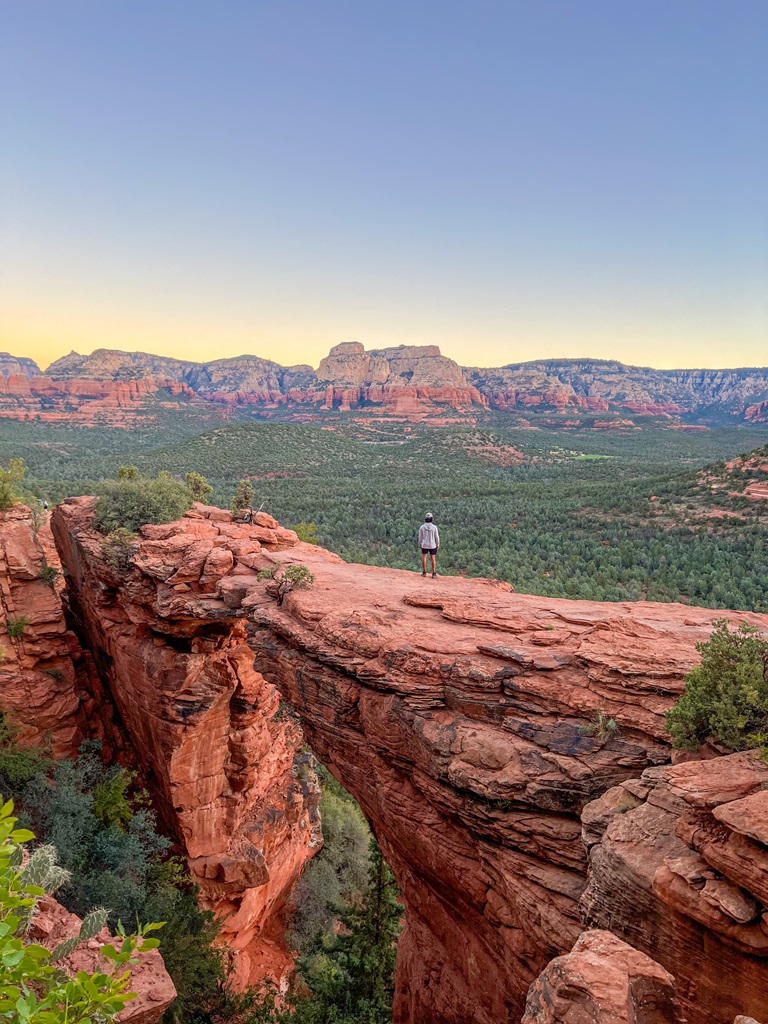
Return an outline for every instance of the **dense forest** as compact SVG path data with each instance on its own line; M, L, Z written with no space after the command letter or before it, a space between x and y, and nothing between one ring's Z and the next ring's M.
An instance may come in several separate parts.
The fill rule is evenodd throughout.
M501 577L521 591L550 596L607 600L681 600L714 608L768 610L768 503L743 497L713 494L701 469L766 443L768 433L758 430L685 431L659 428L629 431L555 431L507 428L502 418L490 418L482 429L414 426L337 417L322 428L282 423L245 422L196 433L193 419L146 420L146 429L106 430L31 423L3 423L0 462L21 456L29 467L27 486L52 502L73 494L100 491L104 477L114 477L120 464L133 463L145 476L165 471L180 477L193 470L206 476L214 489L211 501L228 507L238 480L246 476L254 488L255 502L287 524L314 523L319 541L349 560L402 568L417 568L415 534L425 511L432 511L441 532L440 573Z

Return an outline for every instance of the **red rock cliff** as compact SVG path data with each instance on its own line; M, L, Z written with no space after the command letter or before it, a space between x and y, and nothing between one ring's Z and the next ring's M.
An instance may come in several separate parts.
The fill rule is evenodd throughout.
M674 605L573 602L514 594L504 584L460 579L421 580L406 572L347 564L270 527L240 528L193 519L145 529L132 566L121 581L106 576L87 498L58 509L56 526L73 585L110 658L115 699L169 791L183 792L187 829L210 813L222 822L217 801L235 789L213 756L224 739L231 710L214 716L211 733L220 739L206 747L193 733L217 704L204 662L245 625L258 671L298 710L313 749L360 802L397 877L406 906L406 923L399 949L394 1020L403 1024L495 1024L521 1020L529 986L552 958L568 952L583 929L580 902L587 884L588 861L579 818L585 805L670 759L663 714L682 691L682 677L696 660L695 643L708 637L714 612ZM698 963L674 952L688 941L690 918L653 904L663 924L635 943L682 978L690 1024L711 1024L726 1018L710 987L689 988ZM307 564L317 579L310 590L290 592L280 607L255 572L276 559ZM586 913L604 927L620 932L646 906L626 899L616 920L601 921L596 897L590 895ZM171 646L193 645L179 679L156 661ZM583 732L598 709L616 719L621 730L606 740ZM740 970L752 958L766 978L763 949L737 949L731 962ZM609 885L593 855L590 893ZM725 612L727 618L768 626L768 617ZM746 988L738 1011L760 1015ZM705 922L700 942L720 941ZM237 833L237 812L224 825Z
M75 754L84 736L84 718L81 702L83 676L85 672L84 657L75 637L66 627L60 599L63 584L59 559L53 543L47 514L20 505L0 513L0 706L18 732L21 744L49 744L55 757Z
M277 979L293 964L274 925L287 891L321 840L313 785L297 776L301 731L280 715L276 688L255 671L241 620L232 615L214 616L204 611L207 602L218 608L213 592L238 559L253 561L264 545L296 544L296 536L262 515L265 524L244 528L231 527L229 513L203 507L172 527L147 527L130 573L115 572L104 558L103 538L91 530L92 499L75 499L56 510L53 522L60 550L71 574L71 612L93 655L116 714L117 724L133 747L156 796L163 823L181 840L203 899L224 921L224 937L236 952L235 973L240 984L255 983L269 974ZM185 614L191 599L200 604L194 615Z

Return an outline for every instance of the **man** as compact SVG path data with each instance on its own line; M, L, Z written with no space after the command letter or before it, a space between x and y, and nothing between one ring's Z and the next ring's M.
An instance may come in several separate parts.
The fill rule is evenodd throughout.
M425 517L425 522L420 526L418 536L418 541L422 554L422 576L426 578L427 572L427 555L431 555L432 578L436 578L436 554L440 544L438 530L436 526L433 522L433 517L432 513L427 513Z

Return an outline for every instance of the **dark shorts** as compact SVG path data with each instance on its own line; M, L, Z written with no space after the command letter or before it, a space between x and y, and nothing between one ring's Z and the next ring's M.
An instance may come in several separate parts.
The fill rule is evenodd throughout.
M421 551L423 555L429 554L432 555L436 555L437 551L437 548L427 548L421 547Z

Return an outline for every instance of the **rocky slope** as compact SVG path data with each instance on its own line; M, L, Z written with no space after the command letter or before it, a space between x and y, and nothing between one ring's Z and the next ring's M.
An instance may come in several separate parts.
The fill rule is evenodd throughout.
M230 514L203 506L175 527L148 527L134 562L141 567L127 577L110 565L103 538L89 530L93 499L69 501L54 512L54 527L60 551L69 571L70 615L95 660L106 693L116 712L112 743L129 745L136 753L164 825L181 842L204 903L223 919L223 936L236 954L234 965L238 984L254 984L269 976L279 982L293 963L274 924L286 895L306 861L321 844L317 787L311 774L300 772L302 737L290 718L283 720L276 689L255 670L242 623L230 615L214 621L206 614L176 616L174 609L194 597L202 610L213 599L220 582L236 565L251 565L263 550L295 545L298 538L262 513L259 526L233 528Z
M240 406L277 410L306 420L334 410L345 412L360 410L406 420L469 421L488 408L526 417L544 413L555 423L567 423L568 417L597 415L601 429L616 425L633 426L632 416L653 416L676 422L768 423L768 369L702 370L655 370L599 360L548 360L515 364L495 369L463 368L440 353L438 346L403 346L366 351L359 342L337 344L315 370L306 365L287 367L250 355L201 364L147 354L100 349L85 357L73 352L54 363L41 375L32 361L0 354L0 417L57 419L65 415L91 423L119 423L153 401L172 408L177 401L214 403L225 410Z
M620 872L613 828L588 811L586 828L590 843L608 852L587 857L580 812L614 788L623 786L619 809L659 806L679 820L680 806L649 795L656 781L687 777L689 766L663 767L670 757L663 713L682 691L682 676L696 659L695 643L709 636L713 612L674 605L569 602L514 594L507 585L464 579L424 579L399 571L348 564L281 531L266 518L253 527L233 527L226 513L199 509L173 525L145 528L130 565L119 577L105 571L101 539L92 528L92 500L76 498L57 509L55 528L74 594L129 734L136 736L189 842L215 824L223 840L200 864L200 877L216 884L225 900L230 876L241 884L251 847L264 851L265 827L252 831L247 793L260 782L243 770L241 720L275 686L299 714L313 750L360 802L399 881L405 904L405 929L399 946L395 1021L404 1024L496 1024L521 1020L529 987L551 959L569 952L587 919L623 937L675 974L690 1024L714 1024L740 1012L766 1019L766 954L758 940L761 893L747 894L749 943L728 921L650 892L646 875L655 862L654 831L636 830L634 851ZM276 601L273 585L257 580L257 569L277 562L306 564L317 577L314 586ZM295 794L257 822L279 819L300 850L311 834L308 793ZM722 1002L709 983L699 983L701 964L691 950L720 949L735 979ZM741 889L767 873L768 853L757 847L751 864L715 869ZM233 646L240 651L244 629L255 657L256 682L242 683L247 658L238 659L237 681L220 666ZM591 724L599 710L617 720L620 730L600 736ZM726 613L726 617L768 628L768 616ZM220 760L227 729L237 748ZM271 749L281 747L267 710ZM730 787L739 771L722 758ZM650 924L644 931L635 920L647 910ZM296 868L305 854L288 858Z
M752 751L709 760L696 761L646 770L640 778L613 788L584 810L584 839L590 850L589 884L581 900L586 922L610 929L632 945L651 954L674 975L687 1019L697 1020L702 1006L716 1007L722 1021L744 1013L764 1020L768 1014L766 980L768 953L768 765Z

